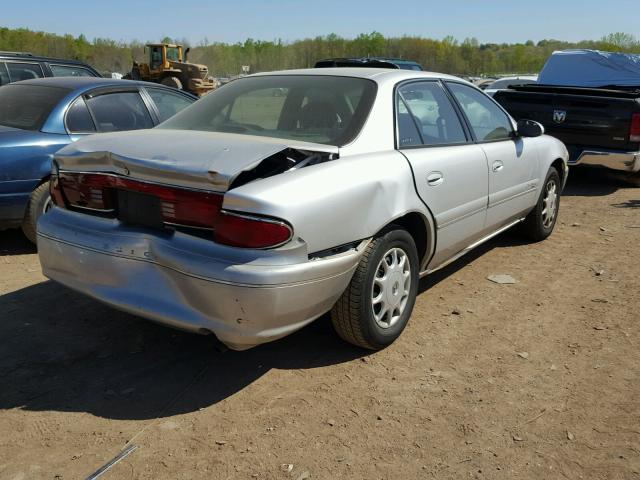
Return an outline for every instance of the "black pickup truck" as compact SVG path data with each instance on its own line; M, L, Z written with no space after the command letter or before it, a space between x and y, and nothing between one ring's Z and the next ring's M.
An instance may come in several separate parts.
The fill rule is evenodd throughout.
M633 86L633 76L624 78L624 85L580 86L537 84L516 87L496 92L494 98L517 120L525 118L537 121L543 125L547 134L554 136L564 142L570 154L569 165L585 164L599 166L630 173L628 179L635 184L640 184L640 75L637 76L637 85ZM587 84L584 76L574 82ZM561 78L557 83L572 83Z

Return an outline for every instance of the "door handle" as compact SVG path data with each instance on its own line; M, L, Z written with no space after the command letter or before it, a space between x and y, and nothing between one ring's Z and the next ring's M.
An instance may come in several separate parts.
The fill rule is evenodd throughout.
M437 186L443 183L444 179L443 173L439 172L431 172L427 177L427 182L429 186Z
M493 172L497 172L501 171L504 167L504 165L502 161L498 160L493 162L492 167Z

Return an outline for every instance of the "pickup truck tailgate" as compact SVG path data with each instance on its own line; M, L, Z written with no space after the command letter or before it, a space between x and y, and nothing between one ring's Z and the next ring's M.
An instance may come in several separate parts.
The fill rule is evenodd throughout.
M638 144L630 142L629 137L632 114L640 112L639 93L593 89L544 86L535 86L499 91L493 97L516 119L526 118L537 121L544 125L546 132L564 142L573 156L585 147L590 147L619 150L638 150Z

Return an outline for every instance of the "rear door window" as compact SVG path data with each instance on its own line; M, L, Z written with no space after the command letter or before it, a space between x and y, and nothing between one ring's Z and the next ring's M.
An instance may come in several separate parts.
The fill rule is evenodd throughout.
M184 95L157 88L147 88L147 90L158 111L159 121L162 122L166 120L193 103L193 100Z
M7 61L6 65L8 72L10 81L14 82L26 80L30 80L44 77L43 71L41 67L38 63L16 62Z
M399 147L415 145L410 129L411 122L415 124L419 131L422 140L422 144L427 146L465 143L467 139L459 118L452 104L440 83L431 81L415 82L402 85L398 90L398 95L401 99L397 112L400 138L398 143ZM403 137L405 130L408 136Z
M99 132L109 132L152 128L153 125L151 117L139 93L135 92L116 92L96 96L88 99L87 104L96 122L96 127Z
M95 74L88 69L84 67L80 66L62 65L58 65L50 64L49 66L54 77L95 77Z

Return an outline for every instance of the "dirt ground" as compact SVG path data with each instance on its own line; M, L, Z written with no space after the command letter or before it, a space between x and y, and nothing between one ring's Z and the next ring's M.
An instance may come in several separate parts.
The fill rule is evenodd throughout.
M529 245L512 234L503 235L440 272L424 280L411 322L400 340L384 351L371 354L340 342L326 316L293 336L246 352L219 351L208 338L181 333L120 313L54 284L41 275L35 250L15 231L0 234L0 479L83 479L116 455L130 441L139 448L102 477L116 479L426 479L640 479L640 255L640 192L591 172L575 171L563 198L556 232L545 242ZM510 274L519 281L513 285L498 285L486 280L491 274Z

